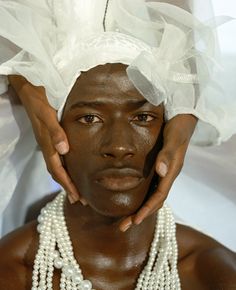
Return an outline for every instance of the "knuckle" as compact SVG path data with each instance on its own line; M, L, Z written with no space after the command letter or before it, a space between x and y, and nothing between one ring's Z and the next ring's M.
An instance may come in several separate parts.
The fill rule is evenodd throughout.
M162 194L160 197L160 199L158 201L157 207L160 208L163 206L166 199L168 195L169 194Z
M149 212L153 209L152 202L148 202L144 205L144 209L145 207Z
M164 150L163 151L162 156L163 158L169 160L167 161L172 161L174 158L175 154L176 153L172 151L174 150L166 149Z
M47 165L47 170L53 178L53 179L57 179L58 177L58 172L55 168L50 165Z
M153 212L157 211L163 207L164 203L165 202L159 202L156 206Z
M61 131L61 129L57 128L56 129L54 128L55 129L51 132L51 136L53 140L53 141L57 142L56 141L64 139L64 135Z

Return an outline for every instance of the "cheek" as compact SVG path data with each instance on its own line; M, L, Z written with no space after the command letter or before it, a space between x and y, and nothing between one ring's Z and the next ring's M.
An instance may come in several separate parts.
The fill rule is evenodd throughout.
M127 166L129 166L143 170L144 181L140 186L133 191L129 192L109 192L102 190L93 181L93 175L104 167L105 168L111 166L107 159L103 159L99 153L101 145L106 138L101 134L97 134L93 132L87 133L82 132L75 134L76 129L70 130L65 130L70 144L70 152L64 157L65 165L72 180L84 198L86 198L90 206L96 211L104 215L113 216L125 216L133 213L140 207L144 200L148 191L153 174L156 155L161 145L161 138L157 138L161 129L157 127L152 129L142 128L131 128L129 138L128 140L134 144L136 148L135 156L127 161Z
M69 153L64 156L64 161L65 167L77 188L81 191L83 187L87 186L87 177L90 173L92 169L93 165L92 159L94 155L94 149L95 143L91 142L91 138L87 138L81 134L74 134L67 130L66 132L69 142L70 149Z
M148 130L144 127L141 131L142 138L140 138L140 132L138 133L139 138L136 144L137 147L138 145L139 157L139 162L143 164L143 167L144 177L148 177L150 174L155 164L156 159L158 152L162 149L163 143L163 132L162 128L157 126L157 128L153 128L152 130Z

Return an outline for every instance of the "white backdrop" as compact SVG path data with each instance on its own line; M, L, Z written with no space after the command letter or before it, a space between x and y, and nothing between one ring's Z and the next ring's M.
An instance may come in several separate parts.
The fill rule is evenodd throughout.
M190 146L186 159L183 171L177 179L171 191L169 198L169 202L174 209L179 218L211 235L235 251L236 251L236 136L233 136L228 142L218 146L206 148L201 148L194 146ZM236 116L236 80L235 76L236 70L236 20L218 28L219 42L222 55L222 65L226 68L219 73L217 77L220 84L224 89L225 93L223 97L225 102L229 102L233 107L232 113ZM236 18L236 4L235 0L213 0L213 6L215 15L220 15L225 14Z

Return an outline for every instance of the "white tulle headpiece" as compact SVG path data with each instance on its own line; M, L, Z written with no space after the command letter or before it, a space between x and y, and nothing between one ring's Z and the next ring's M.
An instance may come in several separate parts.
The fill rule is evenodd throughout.
M167 120L179 114L192 114L199 118L194 140L195 144L207 145L219 143L227 139L235 133L236 124L235 113L235 105L225 106L225 93L216 94L216 88L210 80L213 75L216 42L213 28L229 19L228 17L218 18L206 22L207 0L185 1L193 3L192 14L178 7L166 3L147 0L110 0L106 11L107 0L0 0L0 164L0 183L3 187L0 191L4 193L0 203L0 213L6 207L14 191L22 188L18 183L19 178L26 187L24 176L31 183L34 179L37 185L33 190L38 189L38 179L43 182L44 178L28 177L29 172L44 172L43 161L41 167L35 166L38 161L35 141L28 121L21 106L13 105L6 92L8 88L7 75L16 74L23 76L34 85L44 87L50 104L61 113L66 98L80 73L102 63L117 62L127 64L127 74L135 86L151 103L165 102L165 114ZM202 22L196 19L193 14L200 12ZM49 188L45 186L42 192L47 192ZM180 5L183 1L175 1ZM28 192L23 187L22 192Z
M66 0L52 1L50 6L43 6L38 9L37 4L32 4L30 9L20 3L28 0L22 0L18 3L10 1L0 1L2 6L8 13L3 15L7 23L17 21L19 29L17 36L13 31L15 27L0 27L0 34L7 39L20 47L19 53L7 62L3 63L1 67L1 74L20 74L24 76L35 85L40 85L45 88L50 104L58 111L59 119L69 92L80 74L98 65L109 63L122 63L128 65L127 72L128 77L143 96L150 102L155 105L165 102L167 120L174 116L173 107L178 107L177 100L182 107L192 108L187 113L193 113L208 122L207 116L200 116L196 109L203 104L197 101L202 93L202 89L209 79L215 52L215 38L212 28L228 20L228 18L221 18L204 24L197 20L193 15L178 7L166 3L154 2L147 2L143 0L110 0L106 20L104 16L105 7L108 1L87 0L65 1ZM211 117L211 124L219 121ZM106 22L106 31L103 30L104 18ZM23 23L31 23L32 27ZM35 5L35 13L32 6Z

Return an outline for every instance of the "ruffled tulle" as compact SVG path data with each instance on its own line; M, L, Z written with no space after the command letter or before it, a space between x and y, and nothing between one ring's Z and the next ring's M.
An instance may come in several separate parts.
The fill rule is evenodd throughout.
M181 8L165 3L125 0L111 1L108 7L106 20L104 23L105 0L97 1L41 1L37 3L28 0L14 1L5 1L0 1L0 35L4 41L1 51L1 59L0 74L4 75L13 74L20 74L27 78L32 84L44 86L51 105L61 110L67 96L80 72L85 71L96 65L108 62L121 62L129 65L127 72L129 77L139 91L151 102L156 105L164 101L166 105L166 119L172 118L176 115L182 113L194 114L202 121L215 128L211 138L205 133L205 138L198 138L196 133L195 142L204 144L219 143L229 137L229 132L225 135L218 121L220 118L225 124L225 108L214 105L207 94L213 72L216 43L213 28L229 20L229 17L222 17L203 23ZM125 39L129 54L126 48L123 52L120 48L121 42ZM119 32L110 32L110 36L102 35L105 25L106 30ZM199 132L203 131L203 125L199 121ZM149 45L149 49L143 48L145 44ZM102 51L105 56L100 57ZM122 36L116 35L126 33Z
M227 16L204 22L199 21L186 11L175 6L164 3L156 3L139 0L124 0L110 1L105 22L104 15L106 0L43 0L39 1L25 0L10 1L0 0L0 76L0 93L6 92L7 86L7 75L16 74L24 76L28 81L37 86L44 86L49 100L52 106L61 111L69 92L80 73L89 69L94 66L108 62L120 62L128 65L127 74L138 90L151 102L157 105L161 102L165 103L166 120L180 114L193 114L201 120L198 125L194 137L195 143L207 145L222 142L232 136L236 131L236 119L235 115L236 107L223 104L222 93L212 79L214 75L216 45L215 34L212 29L229 20ZM22 135L13 116L10 122L3 117L11 105L10 102L7 110L5 105L1 107L0 131L1 141L0 159L5 169L0 172L0 185L5 181L6 196L1 203L0 211L5 208L17 186L18 174L24 170L28 154L19 156L15 151L16 145ZM14 126L15 136L4 137L6 133ZM14 163L18 157L20 170L14 168ZM29 152L36 150L33 142ZM10 159L14 161L11 165L7 165ZM29 142L26 137L23 142Z

